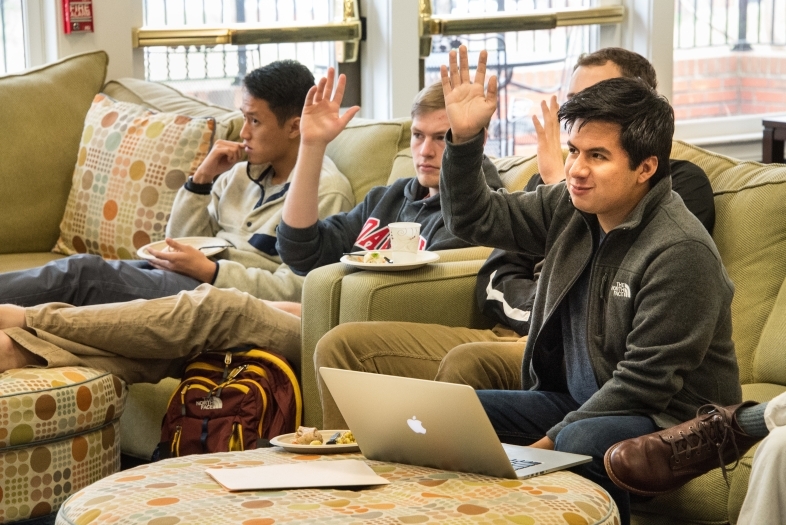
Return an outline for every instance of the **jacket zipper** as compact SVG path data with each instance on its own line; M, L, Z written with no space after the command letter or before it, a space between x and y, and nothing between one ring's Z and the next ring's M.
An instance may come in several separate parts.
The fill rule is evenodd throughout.
M602 276L599 298L600 298L600 314L598 318L597 329L598 335L603 336L605 331L605 318L607 302L606 287L608 279L608 273L604 272Z

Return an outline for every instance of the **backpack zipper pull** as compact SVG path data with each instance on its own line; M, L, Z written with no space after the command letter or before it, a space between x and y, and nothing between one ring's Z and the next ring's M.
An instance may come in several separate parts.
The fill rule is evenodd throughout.
M246 363L239 366L232 370L232 371L226 379L226 383L233 380L242 372L248 367L248 363Z
M222 381L226 381L229 371L229 365L231 364L232 360L232 352L228 351L227 351L225 355L224 362L225 366Z

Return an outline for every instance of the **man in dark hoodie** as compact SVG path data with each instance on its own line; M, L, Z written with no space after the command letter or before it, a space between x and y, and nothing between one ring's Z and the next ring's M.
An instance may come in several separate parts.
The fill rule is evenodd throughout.
M277 249L283 261L296 273L305 274L315 268L338 261L344 253L356 250L377 250L390 248L388 225L395 222L416 222L421 224L419 250L439 250L467 247L471 245L450 234L445 228L441 212L439 196L439 179L446 134L449 128L441 85L436 83L425 88L416 96L412 106L411 149L417 177L396 180L392 185L372 188L361 203L348 212L339 213L318 221L315 189L318 184L322 159L327 145L337 134L336 130L341 125L338 119L338 105L325 100L308 99L304 111L301 130L301 152L277 232ZM484 158L489 186L497 190L503 185L488 158ZM324 81L332 85L331 73Z

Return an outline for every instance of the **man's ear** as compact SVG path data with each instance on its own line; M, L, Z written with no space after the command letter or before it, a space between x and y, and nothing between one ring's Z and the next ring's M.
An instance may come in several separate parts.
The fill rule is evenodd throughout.
M642 161L638 168L638 175L637 182L640 184L646 183L656 172L659 164L657 156L652 156Z
M285 124L285 129L290 139L295 139L299 138L300 132L300 126L301 116L296 116L289 119Z

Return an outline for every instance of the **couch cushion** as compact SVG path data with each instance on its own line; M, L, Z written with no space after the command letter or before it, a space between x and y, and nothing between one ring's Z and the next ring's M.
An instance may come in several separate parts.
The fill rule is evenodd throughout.
M784 363L786 359L786 280L781 286L773 308L769 315L754 353L753 368L753 380L757 383L775 383L781 385L786 385L786 367Z
M137 249L149 243L162 240L176 193L204 159L211 146L215 123L212 118L193 118L170 113L156 113L140 105L115 101L106 95L98 94L86 118L70 194L61 225L61 235L54 250L63 254L90 253L111 259L135 258Z
M152 82L131 78L123 78L107 82L102 91L116 100L141 105L159 112L165 112L196 117L214 117L217 123L215 139L222 139L240 142L239 136L243 123L243 117L239 111L212 104L187 95L168 85L157 82Z
M104 82L108 60L106 52L98 51L68 57L56 62L21 73L0 78L0 141L3 153L0 165L0 185L2 189L0 223L0 253L45 252L51 248L58 236L58 225L64 210L78 151L84 120L92 101Z
M63 255L50 252L36 252L32 253L5 254L0 255L0 273L29 269L38 267L58 259L63 258Z
M375 186L386 185L392 170L394 160L398 152L409 145L410 119L401 119L384 122L355 118L339 136L328 145L327 154L351 183L356 202L361 202L369 189Z
M770 316L786 275L786 168L781 165L766 165L754 162L740 162L693 147L685 145L677 149L677 157L692 161L707 171L715 196L716 218L713 236L728 273L735 286L735 294L732 302L733 334L740 370L740 379L743 384L760 381L754 371L754 356L765 326Z

